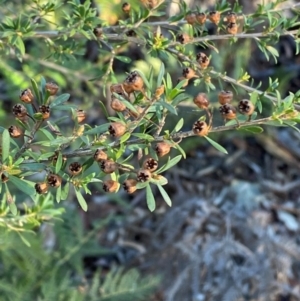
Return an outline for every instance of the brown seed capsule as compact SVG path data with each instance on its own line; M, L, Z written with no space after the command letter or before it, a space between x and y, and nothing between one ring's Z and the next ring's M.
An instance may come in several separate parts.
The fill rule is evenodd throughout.
M101 25L99 25L93 29L93 32L96 37L100 38L102 36L103 32L103 31L101 27Z
M143 164L143 168L150 171L151 172L155 171L158 167L158 163L155 159L151 158L149 158L145 160Z
M39 111L42 115L43 120L44 119L48 119L50 116L50 107L46 105L43 105L39 107Z
M235 119L236 119L236 111L235 107L230 104L227 103L223 105L219 108L220 112L222 115L224 119L230 119L228 120Z
M51 187L55 187L56 188L60 186L62 182L62 178L58 175L56 174L52 174L52 173L47 176L47 182Z
M255 107L251 101L246 99L244 99L240 101L238 107L240 113L244 115L248 115L248 116L253 114Z
M192 25L196 23L197 19L196 18L196 14L191 12L191 13L186 14L185 19L186 20L188 24Z
M71 174L71 175L75 176L81 173L82 171L82 166L81 164L77 162L74 162L69 165L69 170Z
M114 122L112 123L111 123L108 129L109 132L112 136L117 138L122 136L126 131L126 127L123 123L119 122Z
M29 88L26 89L22 91L21 92L20 96L20 100L25 103L32 103L32 102L34 98L33 94Z
M116 93L123 96L124 94L125 96L125 91L123 87L123 84L112 84L110 87L110 92L112 93Z
M115 97L112 97L110 104L111 108L115 111L118 112L122 112L126 110L126 106L122 101Z
M119 183L113 180L107 180L103 182L103 190L106 192L112 193L117 191L119 187Z
M196 15L196 19L199 24L203 25L205 23L206 19L207 18L205 13L201 12L198 12Z
M137 181L140 182L145 182L150 180L151 178L151 172L148 170L142 169L138 171L137 176Z
M1 175L1 179L2 183L6 183L9 179L9 177L3 173Z
M209 58L205 53L201 52L196 55L196 59L202 69L206 69L208 66L210 62L210 59Z
M81 109L77 109L76 112L77 122L79 123L83 122L86 118L86 113L85 111Z
M198 107L201 109L207 109L209 107L209 103L210 104L206 94L204 93L198 93L194 98L194 102L197 106Z
M228 22L229 23L236 23L237 17L236 13L232 12L229 12L227 16L225 17L224 21Z
M59 88L57 84L53 82L49 82L47 83L46 83L45 87L46 91L48 91L51 96L56 95L57 92Z
M23 131L18 127L13 125L8 128L8 129L10 136L10 137L14 138L18 138L23 135Z
M27 115L27 109L21 104L17 104L13 106L12 111L15 116L19 118L21 118Z
M233 98L233 93L230 91L226 91L222 90L224 91L219 92L218 97L219 103L222 105L229 103L230 103Z
M130 12L131 6L129 3L126 2L122 4L122 8L123 12L128 14Z
M155 99L159 99L162 94L163 94L165 89L164 86L165 85L162 85L158 87L155 92Z
M217 25L220 21L220 12L216 11L211 11L208 16L209 20L213 23Z
M206 136L208 134L209 128L207 124L206 123L206 122L198 120L199 121L197 121L193 124L193 128L192 129L194 133L195 134L199 136Z
M159 157L163 157L164 156L170 152L171 146L169 143L165 142L160 142L156 144L155 149L156 152Z
M150 9L152 9L158 5L158 0L141 0L139 1Z
M186 44L190 42L191 41L191 37L186 33L181 33L183 34L179 34L177 37L177 40L182 44Z
M135 70L128 75L123 84L124 89L128 95L134 91L142 91L144 86L144 82L140 75Z
M46 194L48 191L48 184L44 182L40 183L36 183L35 185L35 189L38 194Z
M103 160L99 162L99 165L101 169L104 173L108 174L112 173L117 170L117 165L113 160L107 159L108 160Z
M194 70L188 67L186 68L184 68L182 74L183 77L189 80L190 79L195 78L193 77L197 77L197 76Z
M134 193L137 189L136 185L137 183L138 182L134 179L128 179L123 183L123 187L125 191L129 194L130 194Z
M94 160L98 162L100 162L104 160L107 160L108 157L106 153L101 149L97 149L94 155Z
M228 33L233 35L237 34L238 28L237 24L235 23L229 23L227 27L227 31Z

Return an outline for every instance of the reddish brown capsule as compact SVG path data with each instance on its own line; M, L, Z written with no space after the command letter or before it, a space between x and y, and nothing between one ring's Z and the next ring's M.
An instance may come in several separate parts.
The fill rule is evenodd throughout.
M157 152L158 157L162 157L169 153L171 148L171 145L169 143L165 142L160 142L156 144L155 148L156 154Z
M238 28L237 24L235 23L229 23L227 27L227 31L228 33L233 35L237 34Z
M69 165L69 170L71 174L71 175L75 176L81 173L82 171L82 166L81 164L77 162L74 162Z
M209 107L209 103L210 104L206 94L204 93L198 93L194 98L194 102L197 106L198 107L201 109L207 109Z
M100 25L96 27L93 29L93 31L94 35L99 38L102 36L103 32L103 31Z
M144 82L140 75L135 70L128 75L123 84L124 89L128 95L134 91L142 91L144 86Z
M34 98L33 94L29 88L26 89L22 91L21 92L20 96L20 100L25 103L32 103L32 102Z
M122 101L115 97L112 97L110 105L113 110L117 112L122 112L126 110L126 106L125 105Z
M226 91L222 90L224 91L219 92L218 96L218 100L221 105L223 105L229 103L230 103L233 98L233 93L230 91Z
M217 25L220 21L220 12L216 11L211 11L208 16L209 20L213 23Z
M244 99L240 101L238 107L240 113L244 115L252 115L255 109L255 107L251 101L246 99Z
M24 105L20 104L16 104L15 106L14 104L12 111L14 115L18 118L21 118L27 115L27 110Z
M137 181L140 182L145 182L150 180L151 178L151 172L149 170L141 169L143 170L139 170L137 174Z
M186 20L188 24L192 25L196 23L197 19L196 18L196 14L191 12L191 13L186 14L185 19Z
M227 16L225 17L224 21L227 21L229 23L236 23L237 17L236 13L232 12L229 12Z
M155 92L155 99L159 99L162 94L164 93L165 89L164 85L162 85L158 87Z
M10 135L10 137L14 138L18 138L23 135L23 131L18 127L13 125L9 127L8 130L8 131Z
M182 74L183 77L189 80L190 79L195 78L193 77L197 77L197 76L194 70L188 67L186 68L184 68Z
M107 180L103 182L103 190L106 192L112 193L117 191L119 186L119 183L115 181L111 180Z
M223 105L219 108L220 112L222 115L224 119L230 119L228 120L235 119L236 119L236 111L235 107L230 104L227 103Z
M38 194L46 194L48 191L48 184L44 182L42 183L36 183L35 185L35 189Z
M112 84L110 87L110 92L112 93L116 93L123 96L124 94L125 96L125 91L123 87L123 84Z
M55 187L56 188L60 186L62 182L62 178L58 175L56 174L52 174L52 173L47 176L47 182L51 187Z
M104 160L107 160L108 156L107 155L103 150L99 149L97 149L94 155L94 160L98 162L100 162Z
M101 160L99 164L101 169L104 173L108 174L112 173L117 170L117 164L112 160L107 159L105 160Z
M51 96L56 95L56 92L57 94L59 88L57 84L53 82L50 82L46 83L45 87L46 91L48 91Z
M206 14L202 12L198 12L196 15L196 19L199 24L203 25L205 22L207 18Z
M190 42L191 41L191 37L187 34L186 33L182 33L177 36L177 40L182 44L186 44Z
M136 185L137 183L138 182L134 179L128 179L123 183L123 187L125 191L129 194L130 194L134 193L137 189Z
M3 173L1 173L1 181L2 183L6 183L9 179L9 177Z
M43 105L39 107L39 111L42 115L43 120L44 119L48 119L50 116L50 107L46 105Z
M193 129L192 129L194 133L195 134L199 136L206 136L208 134L209 128L207 124L206 123L206 122L198 120L199 121L196 121L193 125Z
M117 138L122 136L126 131L127 130L125 125L123 123L119 122L115 122L111 123L108 129L109 132L112 136Z
M210 62L210 59L209 58L205 53L201 52L196 55L196 59L202 69L206 69L208 66Z
M126 2L122 4L122 8L123 12L128 14L130 12L131 6L129 3Z
M81 109L77 109L76 112L77 122L79 123L83 122L86 118L86 113L85 111Z
M155 159L151 158L149 158L145 160L143 164L143 168L150 171L151 172L155 171L158 167L158 163Z

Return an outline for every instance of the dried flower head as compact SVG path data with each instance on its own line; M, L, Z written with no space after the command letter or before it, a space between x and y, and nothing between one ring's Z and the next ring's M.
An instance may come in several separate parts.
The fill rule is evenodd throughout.
M220 12L216 11L211 11L208 16L209 20L213 23L217 25L220 21Z
M62 178L59 175L50 173L47 177L47 182L51 187L55 187L56 188L60 186L62 182Z
M79 123L83 122L86 118L86 113L85 111L81 109L77 109L76 112L77 122Z
M129 3L126 2L122 4L122 8L123 12L128 14L130 12L131 6Z
M233 35L237 34L238 28L237 24L232 22L233 23L229 23L227 26L227 31L228 33Z
M178 42L182 43L180 44L185 44L189 43L192 39L187 33L182 33L178 35L177 38Z
M122 96L126 95L125 94L125 91L123 87L123 84L112 84L110 87L110 92L112 93L116 93Z
M20 104L17 104L13 106L12 111L15 116L19 118L21 118L27 115L27 110L24 105Z
M94 156L94 160L98 162L100 162L104 160L107 160L108 157L106 153L101 149L97 149L95 152Z
M205 53L201 52L196 55L196 59L202 69L206 69L208 66L210 62L210 59L209 58Z
M222 115L224 119L230 119L228 120L235 119L236 119L236 108L230 104L227 103L223 105L219 108L220 112Z
M196 14L192 12L189 12L191 13L186 14L185 19L186 20L188 24L192 25L196 23L197 19L196 18Z
M207 18L206 14L202 12L198 12L196 15L196 19L199 24L203 25L205 22Z
M209 128L206 122L205 121L201 121L200 120L196 121L193 125L193 128L192 129L194 134L198 135L199 136L206 136L208 134Z
M134 193L137 189L136 185L137 183L138 182L134 179L128 179L124 181L123 186L124 190L129 194L130 194Z
M46 105L43 105L39 107L39 111L42 115L43 120L44 119L48 119L50 116L50 107Z
M220 91L218 95L218 100L221 105L223 105L227 103L230 103L233 98L233 94L232 91L228 91L222 90L224 91Z
M44 182L40 183L36 183L35 185L35 189L38 194L46 194L48 191L48 184Z
M2 173L1 174L1 181L2 183L6 183L9 179L9 178L6 174Z
M100 38L102 36L103 32L101 25L99 25L93 29L93 32L96 37Z
M128 95L134 91L142 91L144 86L144 82L142 78L139 74L138 72L134 71L132 72L130 72L128 76L126 78L123 84L124 89Z
M182 74L183 77L189 80L190 79L195 78L193 77L197 77L196 73L192 68L186 67L188 68L184 68Z
M151 172L148 170L142 169L138 171L137 176L137 181L140 182L145 182L150 180L151 178Z
M20 96L20 100L25 103L29 103L28 104L33 102L34 97L32 91L28 88L22 91L21 92Z
M127 130L125 124L124 124L120 122L115 122L111 123L108 129L109 132L112 136L117 138L122 136L126 131Z
M227 16L225 17L224 21L227 21L229 23L236 23L237 17L236 13L232 12L228 12Z
M149 170L151 172L155 171L158 167L158 164L157 160L156 160L152 158L147 158L143 163L143 169Z
M158 87L157 88L155 92L155 98L158 99L159 99L162 94L164 93L165 89L164 85L162 85Z
M23 131L18 127L13 125L8 128L8 129L10 136L10 137L14 138L18 138L23 135Z
M112 173L117 170L117 165L113 160L107 159L105 160L101 160L99 163L101 169L104 173L108 174Z
M209 103L210 104L206 94L204 93L198 93L194 98L194 102L197 106L198 107L201 109L207 109L209 107Z
M82 171L82 165L78 162L74 162L69 165L69 170L71 174L71 175L75 176L81 173Z
M244 115L252 115L255 109L255 107L251 101L246 99L244 99L240 101L238 107L240 113Z
M112 193L117 191L119 187L119 183L113 180L107 180L103 182L103 190L106 192Z
M126 106L122 101L117 98L113 96L111 100L110 105L113 110L117 112L122 112L126 110Z
M155 148L156 154L157 152L158 157L162 157L169 153L171 148L171 145L169 143L165 142L160 142L156 144Z
M59 88L57 84L53 82L50 82L46 83L45 87L46 91L48 91L51 96L56 95L56 92L57 94Z

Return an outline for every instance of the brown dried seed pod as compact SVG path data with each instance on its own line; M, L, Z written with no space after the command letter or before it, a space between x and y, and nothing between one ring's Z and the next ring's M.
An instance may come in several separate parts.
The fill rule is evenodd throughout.
M99 162L100 167L103 172L107 174L113 173L113 172L117 170L117 165L113 160L107 159L108 160L103 160Z
M160 98L160 96L164 93L165 89L164 85L162 85L158 87L155 92L155 97L156 99Z
M211 11L208 16L208 19L213 23L217 25L220 21L220 12L216 11Z
M40 183L36 183L35 185L35 189L38 194L44 194L48 192L48 184L44 182Z
M138 72L134 71L128 75L123 84L124 89L127 93L131 93L134 91L142 91L144 86L144 82L142 78L139 74ZM127 92L127 89L132 90L132 92Z
M48 119L50 116L50 107L46 105L43 105L39 107L39 111L42 115L43 120L44 119Z
M118 112L122 112L126 110L126 106L122 101L115 97L112 97L110 104L111 108L115 111Z
M226 91L222 90L224 91L219 92L218 96L218 100L221 105L223 105L227 103L230 103L233 98L233 93L230 91Z
M244 115L252 115L255 109L255 107L251 101L246 99L244 99L240 101L238 107L240 113Z
M225 21L227 21L229 23L236 23L237 17L236 13L232 12L229 12L227 16L226 18L225 16Z
M51 96L56 95L57 92L59 88L57 84L53 82L49 82L47 83L46 83L45 87L46 91L48 91Z
M123 87L123 84L112 84L110 87L110 92L112 93L116 93L120 95L125 95L125 91Z
M122 8L123 12L128 14L130 12L131 6L129 3L126 2L122 4Z
M236 119L236 108L230 104L227 103L223 105L219 108L220 112L222 115L224 119L230 119L228 120L235 119Z
M3 173L1 173L1 179L2 183L6 183L9 179L10 178Z
M150 9L151 9L157 6L158 4L158 0L140 0L141 3L146 6Z
M51 187L55 187L56 188L60 186L62 182L62 178L59 175L50 173L47 177L47 182Z
M148 170L142 169L138 171L137 176L137 181L140 182L145 182L150 180L151 178L151 172Z
M101 27L101 25L99 25L93 29L93 32L96 37L100 38L102 36L103 32L103 31Z
M77 109L76 112L77 122L79 123L83 122L86 118L86 113L85 111L81 109Z
M108 129L109 132L112 136L117 138L122 136L126 131L126 127L123 123L119 122L114 122L112 123L111 123Z
M26 89L22 91L21 92L20 96L19 96L21 101L25 103L32 103L32 102L34 98L33 94L29 88Z
M198 12L196 15L196 19L199 24L203 25L205 22L207 18L206 14L202 12Z
M94 160L98 162L100 162L104 160L107 160L108 157L106 153L101 149L97 149L94 155Z
M197 76L194 70L188 67L186 68L184 68L182 74L183 77L189 80L190 79L191 79Z
M196 59L202 69L206 69L208 66L210 62L210 59L209 58L205 53L201 52L196 55Z
M233 35L237 34L238 28L237 24L235 23L229 23L227 27L227 31L228 33Z
M197 19L196 18L196 14L192 12L187 14L186 13L185 20L186 20L188 24L192 25L196 23Z
M193 128L192 129L194 133L195 134L199 136L206 136L208 134L209 128L206 122L198 120L199 121L197 121L193 124Z
M156 154L157 152L158 157L162 157L169 153L171 149L171 145L169 143L165 142L160 142L156 144L155 148Z
M27 110L24 105L20 104L17 104L13 106L12 111L15 116L19 118L21 118L27 115Z
M194 102L197 106L198 107L201 109L207 109L209 107L209 103L210 104L206 94L204 93L198 93L194 98Z
M128 180L124 181L123 186L124 190L129 194L130 194L134 193L137 189L136 185L137 183L138 182L134 179L126 179Z
M180 44L185 44L190 42L192 38L186 33L182 33L178 35L177 38L178 42L182 43Z
M158 163L157 160L156 160L152 158L149 158L145 160L143 164L143 168L150 171L151 172L155 171L158 167Z
M69 170L72 176L73 175L75 176L81 173L82 171L82 165L78 162L74 162L69 165Z
M106 192L112 193L117 191L119 186L119 183L113 180L107 180L103 182L103 190Z
M8 128L8 129L10 136L10 137L14 138L18 138L23 135L23 131L18 127L13 125Z

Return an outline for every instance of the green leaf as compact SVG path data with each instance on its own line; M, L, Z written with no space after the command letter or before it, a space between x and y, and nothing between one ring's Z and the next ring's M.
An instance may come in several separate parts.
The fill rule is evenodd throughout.
M161 185L157 184L157 186L162 196L167 204L167 205L171 207L172 206L172 202L169 196L165 190Z
M175 165L181 160L182 156L183 155L179 155L175 157L170 160L158 170L157 169L156 173L161 173L169 169Z
M131 135L140 139L143 139L147 141L152 141L154 140L153 136L149 135L150 134L140 133L134 133Z
M173 131L172 132L172 133L176 133L183 127L184 123L184 119L182 117L177 123Z
M9 203L9 208L12 214L12 215L16 216L18 212L17 208L15 203L13 202L14 203Z
M127 132L120 138L120 143L124 143L125 142L130 138L131 134Z
M9 156L10 142L10 137L9 133L7 129L5 129L2 134L2 139L1 143L2 151L2 163L4 163L8 157Z
M162 61L161 64L157 80L157 87L158 87L162 84L162 80L165 73L165 67Z
M243 131L250 132L256 134L262 133L263 132L263 128L262 128L259 126L246 126L248 127L244 127L238 128L239 131Z
M62 192L62 188L61 185L57 188L56 193L56 202L59 203L61 199Z
M57 161L55 167L55 173L57 174L60 170L61 169L63 160L62 159L62 155L60 151L57 158Z
M214 147L221 152L225 154L228 154L227 150L219 144L213 140L206 136L203 137Z
M172 105L168 103L163 101L160 101L156 103L157 109L158 111L159 109L159 105L161 105L165 108L171 113L177 115L178 115L176 108Z
M148 209L152 212L155 210L156 205L154 196L150 186L150 185L149 183L146 187L146 197Z
M75 188L75 193L78 201L82 209L82 210L86 212L88 208L87 205L86 201L85 200L80 191Z
M16 46L19 50L22 55L26 54L25 53L25 46L23 41L21 37L18 36L15 40L15 44Z
M68 196L70 184L68 181L63 188L61 192L61 200L66 200Z
M23 179L18 178L12 175L11 174L9 178L11 183L17 187L15 188L17 188L26 194L30 196L36 195L35 194L35 190L33 186L34 183L27 181Z
M151 87L149 82L144 74L144 73L139 70L136 70L139 74L143 80L145 85L147 88L147 89L151 90Z
M115 56L115 58L121 61L126 63L130 63L132 61L129 57L123 56Z
M102 111L107 119L108 117L109 119L109 115L107 111L106 107L102 101L99 101L101 109L102 109Z
M186 154L182 147L178 144L177 143L174 147L179 150L179 151L182 155L185 160L186 158Z
M255 91L251 93L250 100L253 104L254 105L256 105L259 94Z
M24 244L28 247L31 247L31 245L27 239L19 232L21 231L16 231Z
M95 128L88 130L82 134L85 135L93 135L103 133L107 131L110 124L108 123L98 126L95 127Z
M60 105L69 100L70 96L70 94L66 93L64 94L62 94L59 96L52 102L51 103L49 106L51 107L49 108L52 108L58 105Z

